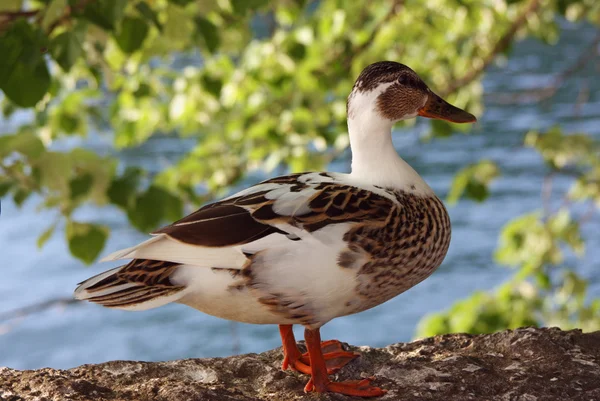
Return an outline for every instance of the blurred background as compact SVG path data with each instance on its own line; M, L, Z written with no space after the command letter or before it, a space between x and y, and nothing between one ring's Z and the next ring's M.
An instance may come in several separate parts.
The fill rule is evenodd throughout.
M600 317L600 2L593 0L379 0L350 2L337 0L137 0L3 0L0 5L0 98L2 113L0 120L0 366L24 369L45 367L64 368L116 359L153 361L259 352L281 345L276 327L239 324L217 319L178 304L144 312L124 312L72 301L71 293L77 283L114 265L94 263L103 254L141 242L149 232L215 198L285 172L325 169L348 173L350 164L344 102L359 71L372 62L391 59L411 66L439 95L477 115L480 122L468 127L421 119L397 125L393 141L399 152L447 202L453 225L453 240L444 264L431 278L385 304L360 314L337 319L323 327L323 336L361 345L378 346L448 332L484 333L527 325L600 330Z

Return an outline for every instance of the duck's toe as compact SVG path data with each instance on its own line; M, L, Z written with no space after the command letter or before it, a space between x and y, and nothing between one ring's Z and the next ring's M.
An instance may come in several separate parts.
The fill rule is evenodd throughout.
M387 390L376 387L370 385L371 381L375 380L374 376L360 380L340 382L327 381L319 386L321 388L316 388L311 377L304 389L305 392L309 392L313 391L320 392L332 392L351 396L366 397L376 397L381 396L387 393Z

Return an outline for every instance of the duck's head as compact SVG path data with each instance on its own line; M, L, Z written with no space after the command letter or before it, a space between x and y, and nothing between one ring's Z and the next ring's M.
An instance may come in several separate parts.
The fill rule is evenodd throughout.
M347 108L349 121L354 120L360 120L365 124L368 119L370 124L378 122L392 124L398 121L419 116L444 120L456 123L472 123L476 121L475 116L450 104L434 93L412 69L400 63L388 61L381 61L370 65L363 70L357 79L348 98Z

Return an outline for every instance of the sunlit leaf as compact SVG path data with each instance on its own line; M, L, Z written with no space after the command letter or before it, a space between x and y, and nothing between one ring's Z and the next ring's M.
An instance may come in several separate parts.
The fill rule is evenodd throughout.
M0 11L16 11L21 9L23 2L23 0L3 0L0 4Z
M57 225L53 224L47 229L38 237L37 242L37 247L40 249L44 246L46 242L50 239L53 234Z
M9 155L13 152L17 152L31 159L35 159L41 156L45 149L45 148L39 137L29 130L21 130L23 131L13 135L0 136L0 157Z
M48 6L46 7L42 21L42 29L46 30L56 21L63 16L66 10L67 10L68 2L67 0L51 0Z

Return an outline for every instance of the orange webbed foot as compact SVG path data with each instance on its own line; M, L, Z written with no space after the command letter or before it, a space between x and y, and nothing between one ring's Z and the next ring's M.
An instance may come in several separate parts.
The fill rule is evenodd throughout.
M328 367L322 349L323 345L320 340L320 332L319 328L313 329L305 328L305 338L311 364L311 378L304 388L304 392L309 392L314 391L319 393L330 392L343 394L351 396L368 397L376 397L384 395L386 391L380 388L369 385L376 378L370 377L362 380L339 382L334 382L329 379L328 374ZM340 347L339 344L326 344L325 347L332 346ZM341 352L346 353L346 351L335 351L328 354L335 354Z
M327 341L321 342L321 348L326 364L328 374L332 374L338 371L354 359L360 356L360 354L356 352L350 352L345 350L341 342L337 340L329 340ZM300 361L309 366L310 366L310 360L309 353L307 352L302 355Z
M340 382L336 382L328 381L321 383L320 388L316 388L311 377L304 389L305 392L317 391L318 392L333 392L351 396L366 397L376 397L381 396L387 393L387 390L376 387L370 385L371 381L375 380L375 377L371 377L360 380Z
M302 360L301 355L300 357L296 357L289 354L285 354L282 364L282 370L284 371L288 369L294 370L306 374L311 374L310 362L306 363ZM298 353L299 355L299 350Z
M291 325L279 325L283 345L284 357L282 364L282 370L291 369L306 374L311 374L310 361L309 352L302 354L298 348L294 336ZM325 360L328 375L332 374L340 370L340 369L361 354L344 350L342 343L337 340L329 340L320 343L322 353Z

